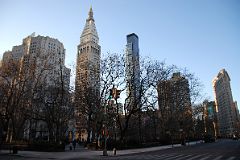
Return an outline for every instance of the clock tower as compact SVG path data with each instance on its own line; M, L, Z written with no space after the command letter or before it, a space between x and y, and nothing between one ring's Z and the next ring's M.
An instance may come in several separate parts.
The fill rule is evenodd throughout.
M85 26L82 32L80 39L80 43L77 48L77 64L76 68L75 91L75 103L76 125L76 129L79 135L78 137L82 140L86 140L88 131L86 130L88 124L89 117L88 116L92 109L97 106L97 102L100 92L100 66L101 50L101 46L97 43L99 43L99 39L95 24L95 21L93 17L93 12L91 7L88 14L88 18L86 20Z

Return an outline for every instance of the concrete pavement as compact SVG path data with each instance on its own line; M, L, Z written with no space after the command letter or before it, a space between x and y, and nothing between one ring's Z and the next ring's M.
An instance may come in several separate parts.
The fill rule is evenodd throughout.
M202 144L189 147L175 147L170 149L153 151L141 153L132 154L106 158L101 158L101 159L122 160L240 160L240 154L239 150L240 146L240 141L233 140L229 139L221 139L223 140L219 140L215 143L204 143Z
M17 155L19 157L23 157L26 159L75 159L80 158L85 159L83 158L94 159L101 159L102 155L103 155L103 151L95 151L89 150L78 146L77 145L76 150L69 150L69 146L66 146L66 151L64 152L47 152L27 151L19 151ZM113 157L131 154L147 152L152 151L162 150L170 148L172 148L172 146L173 145L164 145L166 146L161 146L145 148L134 149L122 150L117 150L117 155L113 155L113 151L108 151L108 157L115 156ZM1 158L1 154L8 154L9 152L9 150L4 150L0 151L0 160ZM186 145L193 145L201 142L199 141L197 142L191 142ZM177 147L181 147L181 145L179 144L175 144L173 147L175 148Z

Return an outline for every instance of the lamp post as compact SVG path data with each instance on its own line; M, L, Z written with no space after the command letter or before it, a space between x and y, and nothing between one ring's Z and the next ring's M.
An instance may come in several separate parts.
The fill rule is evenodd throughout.
M104 130L104 143L103 156L108 156L107 152L107 148L106 133L107 132L106 128L106 124L107 112L106 105L104 105L104 120L103 124ZM114 84L113 86L110 90L109 88L109 93L110 93L108 98L107 101L108 102L109 102L113 99L111 98L114 98L117 104L117 100L120 96L121 90L116 90L118 89L114 87ZM115 139L115 143L116 141L116 121L114 118L114 125ZM110 106L112 109L112 103L108 103ZM113 149L115 149L114 156L116 153L116 148Z
M106 133L107 132L106 127L106 123L107 113L107 109L105 104L104 107L104 119L103 123L104 133L104 143L103 156L108 156L107 149ZM107 103L108 105L113 96L115 91L114 86L113 84L113 86L110 90L109 88L109 94L110 92L108 99L107 98Z
M104 145L103 156L108 156L107 151L107 149L106 144L107 146L106 139L106 105L104 105L104 121L103 125L104 129Z
M216 125L214 121L213 120L214 133L214 137L216 140L217 136L216 129Z
M181 145L185 145L185 137L183 136L185 136L183 132L183 129L181 128L178 130L180 131Z
M173 144L173 140L172 135L170 131L166 131L166 135L167 133L170 137L171 139L172 149L174 147Z

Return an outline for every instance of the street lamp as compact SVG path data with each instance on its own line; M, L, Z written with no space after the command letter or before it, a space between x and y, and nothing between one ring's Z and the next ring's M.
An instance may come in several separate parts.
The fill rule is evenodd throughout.
M107 146L106 139L106 114L107 112L106 105L104 105L104 120L103 124L104 132L104 143L103 156L108 156L107 151L107 149L106 144ZM112 92L111 91L113 90L110 90L110 97L109 95L108 102L110 100L112 95L111 96Z
M166 131L166 135L167 133L170 137L171 139L172 149L173 147L173 140L172 135L170 131Z
M103 156L108 156L107 152L106 143L106 126L107 125L103 124L104 130L104 145ZM105 113L106 113L106 112L105 111Z
M185 136L182 128L180 128L179 131L180 131L181 145L185 145Z
M110 90L109 88L109 93L110 93L107 99L107 100L107 104L109 104L112 109L112 103L109 103L108 102L109 102L113 99L111 98L114 98L117 104L117 99L121 97L120 96L121 90L116 90L118 89L114 87L114 84L113 86ZM104 143L103 156L108 156L107 151L107 146L106 135L107 131L106 128L106 124L107 112L106 105L104 105L104 119L103 123L104 133ZM115 127L114 125L115 139L115 144L116 142L116 120L114 119L115 124L114 122ZM116 148L114 148L114 154L116 154ZM118 108L117 111L118 113Z
M213 122L214 132L215 140L217 138L216 125L214 121Z

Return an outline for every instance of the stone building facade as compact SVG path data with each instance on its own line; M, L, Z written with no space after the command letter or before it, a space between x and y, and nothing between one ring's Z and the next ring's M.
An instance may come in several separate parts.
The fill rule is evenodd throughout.
M231 137L234 133L236 130L237 121L235 105L233 100L231 88L230 83L231 80L226 70L224 69L223 68L213 80L213 86L215 98L215 102L217 107L217 111L219 127L220 136L227 137Z
M101 46L97 43L99 43L99 39L95 24L93 16L92 6L89 11L85 26L80 38L80 44L78 45L77 60L76 72L75 87L75 107L76 127L77 133L76 137L83 141L87 141L87 131L86 129L88 124L87 123L88 118L87 117L88 113L96 107L97 107L99 101L98 101L100 93L100 68Z

